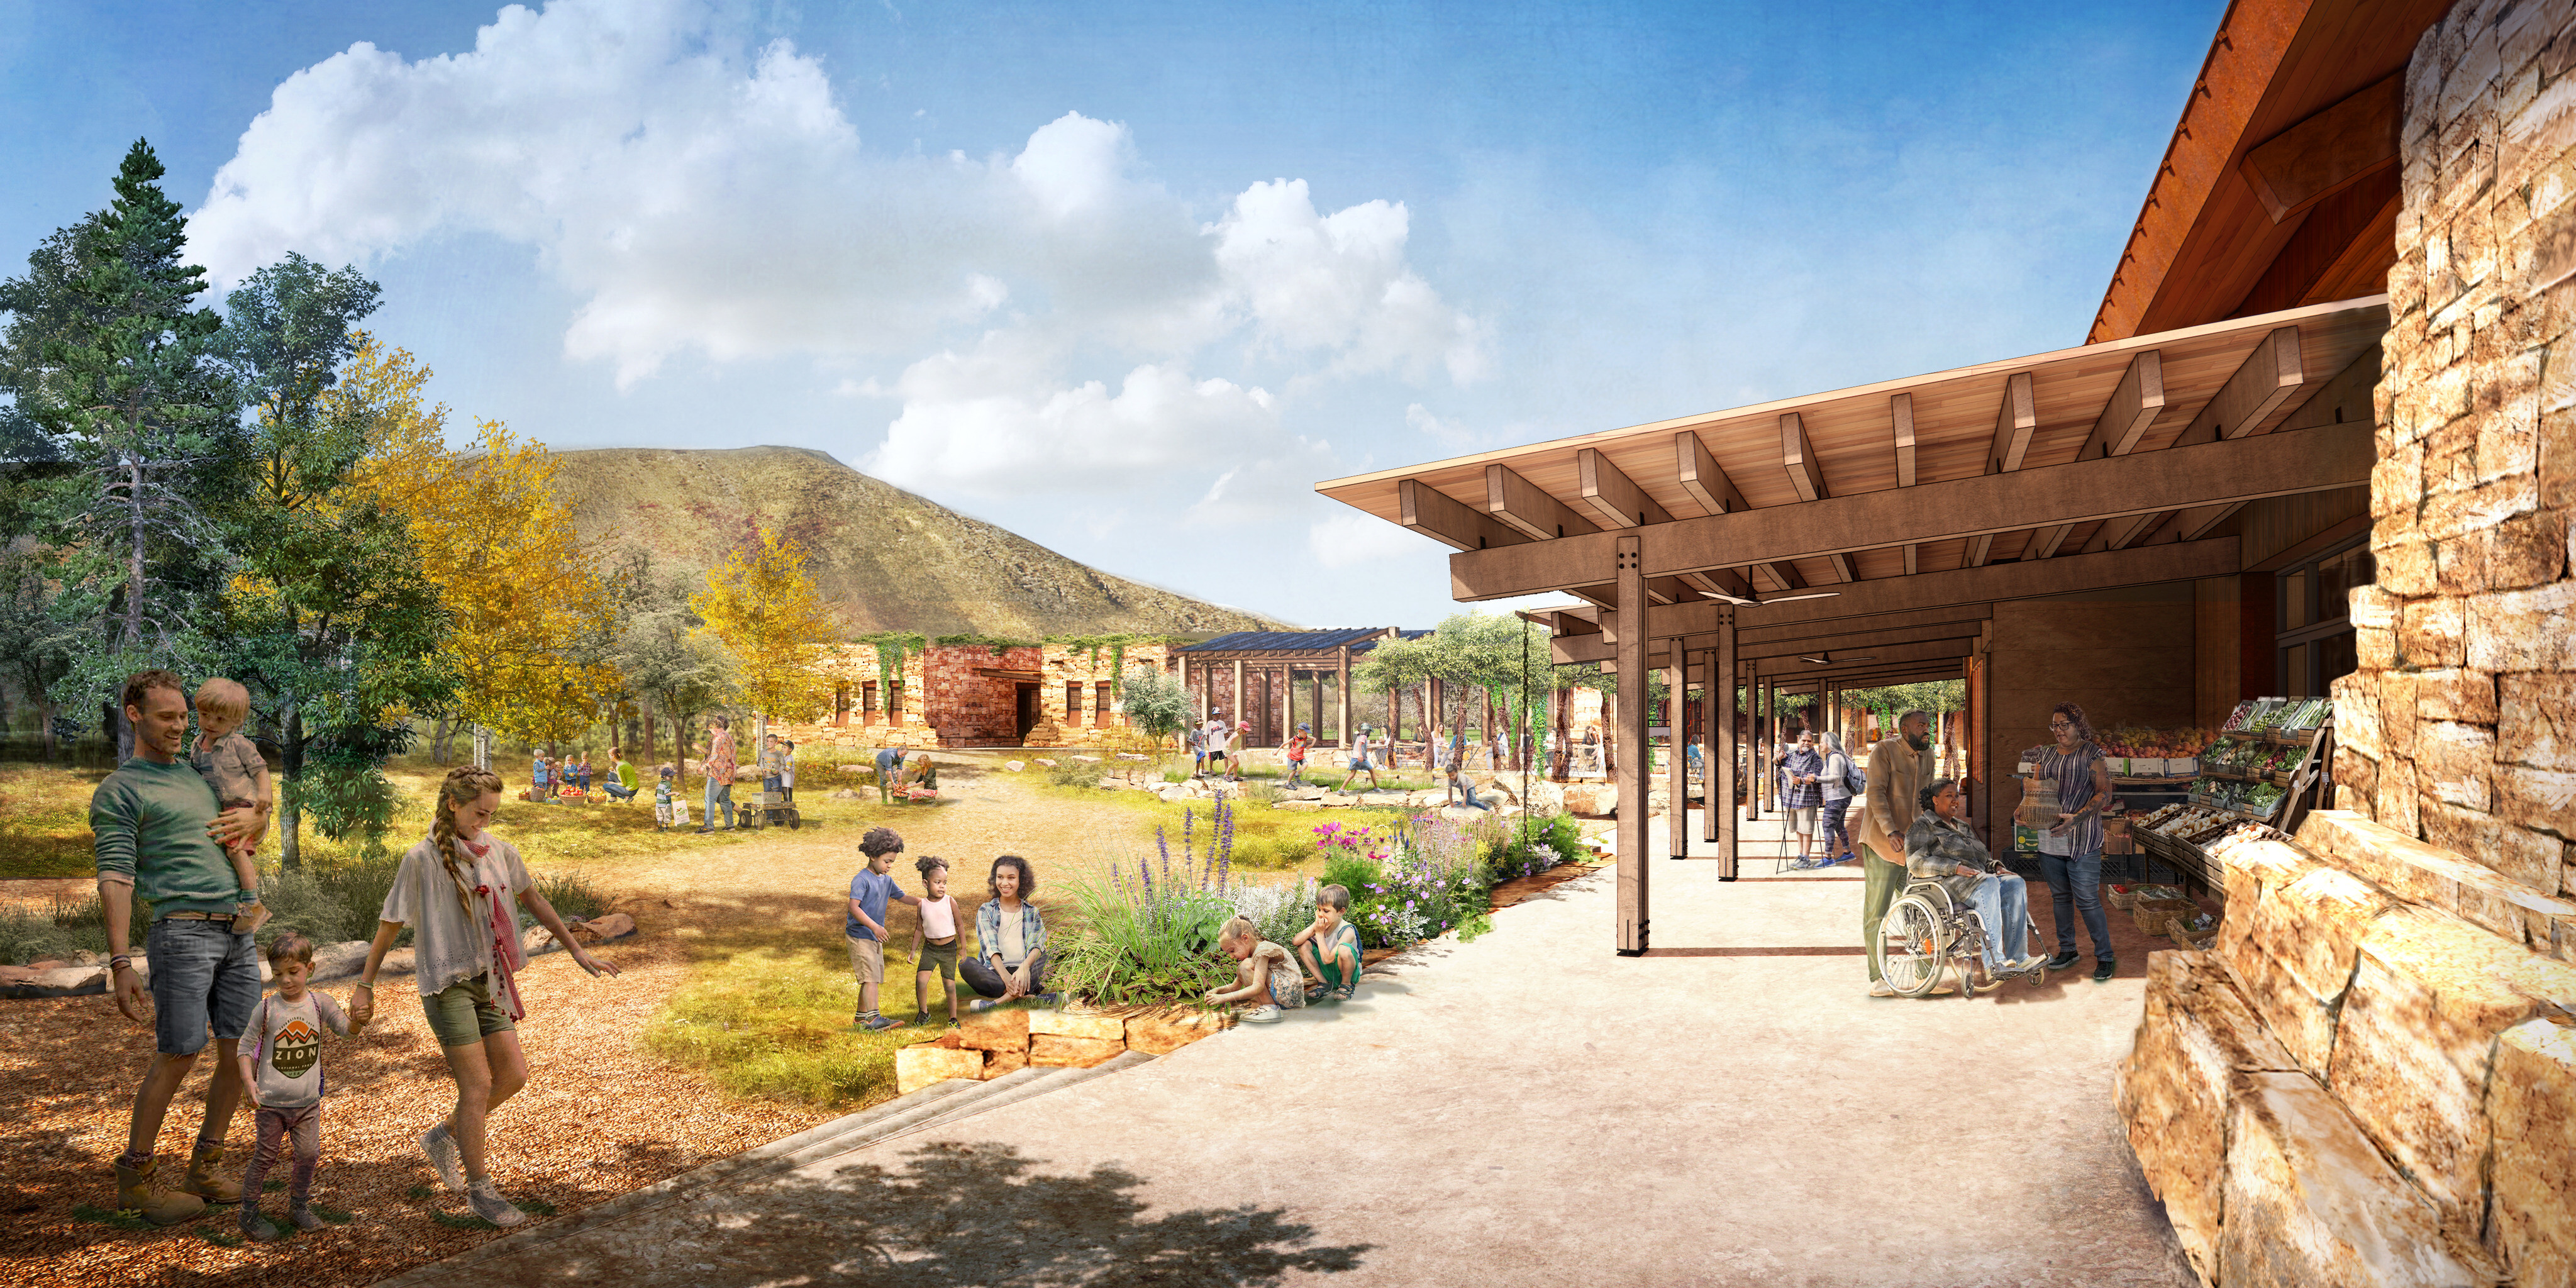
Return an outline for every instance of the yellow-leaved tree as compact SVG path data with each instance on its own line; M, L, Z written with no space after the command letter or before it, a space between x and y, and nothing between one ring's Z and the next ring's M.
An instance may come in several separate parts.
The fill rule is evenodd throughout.
M531 743L577 739L623 686L604 653L617 611L609 579L572 538L570 504L554 487L556 464L541 442L517 440L501 421L478 420L473 446L453 451L445 443L446 406L423 404L422 389L432 374L407 352L366 339L329 395L364 414L371 425L369 452L353 478L354 487L406 519L426 576L454 617L445 648L458 673L456 717Z
M710 571L706 592L690 597L690 608L736 659L738 690L764 720L771 715L810 717L824 708L832 697L828 660L839 630L804 566L802 549L764 526L756 538L733 549L722 566Z

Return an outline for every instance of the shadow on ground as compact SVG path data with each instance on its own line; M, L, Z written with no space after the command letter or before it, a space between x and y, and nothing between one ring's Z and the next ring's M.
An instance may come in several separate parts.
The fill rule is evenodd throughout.
M853 1283L885 1288L953 1288L1002 1283L1189 1286L1272 1285L1288 1273L1332 1273L1357 1269L1371 1244L1316 1245L1312 1227L1285 1219L1284 1209L1245 1205L1150 1214L1135 1193L1145 1180L1116 1166L1096 1166L1086 1174L1052 1175L1008 1145L935 1143L910 1152L900 1170L869 1164L844 1166L819 1178L808 1169L771 1182L725 1187L562 1242L542 1243L470 1268L475 1279L514 1283L523 1277L617 1282L632 1288L796 1282Z

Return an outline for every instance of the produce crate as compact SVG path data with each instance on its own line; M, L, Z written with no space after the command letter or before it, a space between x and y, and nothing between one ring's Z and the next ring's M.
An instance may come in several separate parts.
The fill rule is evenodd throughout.
M2151 936L2161 936L2167 934L2167 923L2177 915L2190 916L2200 912L2198 905L2187 899L2139 899L2132 903L2131 914L2141 933Z

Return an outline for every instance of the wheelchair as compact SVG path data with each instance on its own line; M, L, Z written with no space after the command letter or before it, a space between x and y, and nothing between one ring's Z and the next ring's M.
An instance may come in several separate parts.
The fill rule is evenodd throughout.
M1883 980L1901 997L1922 997L1935 990L1947 967L1956 966L1961 979L1960 997L1975 997L1981 990L1973 984L1976 973L1984 975L1989 985L2001 982L1985 968L1983 916L1972 905L1955 903L1939 878L1910 878L1903 892L1892 902L1870 949ZM2020 976L2035 987L2045 982L2047 968L2041 964ZM2035 914L2026 911L2028 945L2039 943Z

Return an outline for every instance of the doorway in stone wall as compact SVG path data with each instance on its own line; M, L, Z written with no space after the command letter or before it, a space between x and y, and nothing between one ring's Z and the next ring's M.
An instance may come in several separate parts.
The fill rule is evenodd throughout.
M1024 744L1030 731L1039 723L1041 712L1040 686L1032 683L1021 683L1016 686L1017 704L1015 726L1015 739Z

